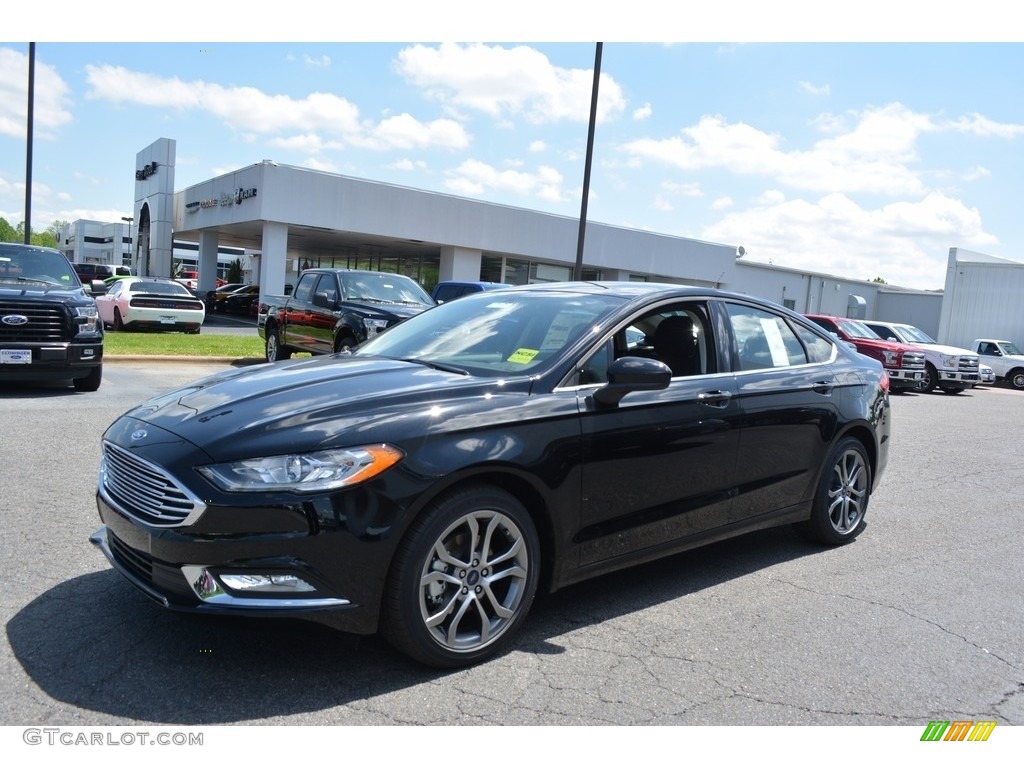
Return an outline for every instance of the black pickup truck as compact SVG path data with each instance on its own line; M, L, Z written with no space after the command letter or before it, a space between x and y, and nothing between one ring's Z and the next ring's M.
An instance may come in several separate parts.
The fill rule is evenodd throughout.
M0 381L56 379L71 380L78 391L96 391L102 380L103 332L94 300L84 289L70 262L57 250L32 245L0 243Z
M258 313L258 332L265 341L266 359L271 362L286 359L294 352L302 351L317 354L328 354L353 347L379 332L436 304L414 280L399 274L356 270L317 268L303 271L291 296L266 296Z

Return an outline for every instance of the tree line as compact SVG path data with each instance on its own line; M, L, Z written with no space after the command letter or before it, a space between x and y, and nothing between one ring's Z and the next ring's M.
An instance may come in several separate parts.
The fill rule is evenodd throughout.
M32 232L30 238L30 244L54 248L58 248L58 236L61 228L68 223L64 221L56 220L43 232ZM19 243L24 243L25 224L23 220L16 227L11 225L5 218L0 217L0 242Z

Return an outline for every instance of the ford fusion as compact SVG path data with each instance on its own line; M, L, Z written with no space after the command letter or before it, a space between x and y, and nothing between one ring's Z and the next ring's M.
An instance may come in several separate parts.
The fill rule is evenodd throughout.
M792 524L816 542L840 546L863 532L869 499L886 465L890 424L888 381L884 369L785 308L744 296L681 286L620 283L565 283L474 294L414 316L347 353L267 364L212 376L134 407L112 424L103 437L97 500L102 526L91 539L134 586L167 608L205 613L312 617L352 633L382 633L396 648L426 665L452 667L477 663L507 648L538 592L555 590L586 578L768 526Z

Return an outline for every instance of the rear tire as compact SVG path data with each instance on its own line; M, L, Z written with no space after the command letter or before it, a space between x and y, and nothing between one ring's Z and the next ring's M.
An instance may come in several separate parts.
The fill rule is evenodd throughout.
M291 351L282 346L279 332L277 328L271 328L266 331L266 359L270 362L277 362L291 358Z
M845 437L833 448L825 464L813 502L810 519L798 525L798 529L806 536L817 543L833 546L844 544L854 540L865 529L865 518L871 490L871 470L866 450L861 442L851 437Z
M1020 390L1024 390L1024 369L1014 369L1009 372L1006 377L1006 381L1015 389Z

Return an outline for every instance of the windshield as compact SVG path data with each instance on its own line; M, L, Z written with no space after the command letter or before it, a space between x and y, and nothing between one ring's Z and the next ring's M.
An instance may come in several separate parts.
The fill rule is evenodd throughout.
M562 351L598 326L606 316L622 303L622 298L605 295L584 295L562 292L482 292L440 305L405 321L360 346L355 354L359 356L374 355L421 362L460 370L477 375L503 375L534 372L560 355Z
M340 275L345 298L350 301L369 301L377 303L387 303L429 305L434 303L418 284L411 279L400 274L369 273L348 273Z
M1004 355L1011 355L1018 356L1022 355L1021 351L1014 343L1010 342L1000 342L1001 347Z
M922 343L927 344L937 344L937 342L922 331L914 326L906 325L901 325L897 328L906 338L908 342Z
M175 295L182 295L193 296L186 287L176 282L161 282L141 280L136 280L126 284L128 289L132 293L141 293Z
M881 340L880 336L863 323L856 320L846 319L840 319L837 323L842 330L849 336L855 338L873 340Z
M7 244L0 244L0 282L9 283L35 284L42 286L58 286L66 288L78 288L81 284L70 264L60 252L50 249L27 245Z

